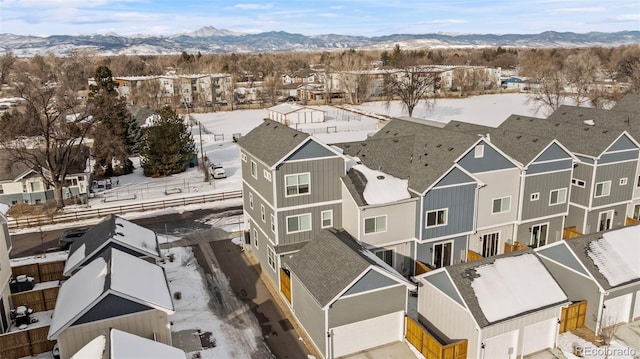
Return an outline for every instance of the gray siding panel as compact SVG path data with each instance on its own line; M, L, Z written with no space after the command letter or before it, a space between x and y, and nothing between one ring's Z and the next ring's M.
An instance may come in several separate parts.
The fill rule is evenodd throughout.
M566 218L565 223L565 227L571 227L575 226L578 232L583 233L583 228L585 220L585 210L582 208L570 205L569 208L569 212Z
M574 256L565 245L558 245L554 246L540 249L538 253L549 258L550 259L563 264L568 267L586 276L589 275Z
M279 230L279 245L289 244L308 241L313 239L321 229L321 212L327 210L333 210L333 228L342 228L341 204L333 204L331 205L326 205L313 207L301 208L279 212L278 213L276 219ZM286 218L289 216L304 214L309 212L311 215L311 230L309 231L287 234L287 225Z
M446 273L447 272L442 271L442 272L427 276L424 279L429 282L459 304L464 307L466 306L459 295L453 284Z
M568 209L568 199L566 204L549 206L550 195L551 191L556 189L565 188L569 191L572 173L570 169L566 171L549 173L525 177L523 202L522 209L522 220L525 221L535 218L544 217L561 213L565 213ZM539 199L532 201L530 196L534 193L539 193Z
M619 162L633 160L638 160L638 150L632 150L628 151L612 153L606 153L602 155L598 161L598 164L602 164Z
M330 307L328 315L328 327L332 328L396 312L405 310L407 298L407 289L403 284L390 288L346 298L339 299Z
M536 225L546 224L548 225L547 244L559 241L562 239L563 227L563 220L564 216L560 215L560 216L532 221L518 226L515 240L526 245L532 245L532 227Z
M476 184L466 185L430 190L425 196L424 205L424 209L421 214L423 226L422 230L423 234L422 239L427 239L441 237L469 231L473 230L476 187ZM431 210L443 209L448 208L447 225L430 228L426 228L426 213Z
M633 197L633 187L638 161L630 161L621 163L607 165L601 166L600 164L596 169L595 183L611 180L610 192L609 196L595 198L595 189L594 192L594 198L592 203L592 207L596 207L619 202L628 201ZM627 178L627 184L622 186L619 185L621 178Z
M612 228L618 228L623 227L626 219L626 204L622 204L620 205L614 206L591 210L587 215L587 223L585 232L583 234L593 233L598 231L598 222L600 213L610 211L614 211L614 214L612 224Z
M585 163L586 164L594 164L594 160L591 158L574 154L580 161Z
M592 178L594 167L590 165L580 163L573 170L573 178L581 180L585 182L584 188L572 185L571 190L571 202L577 204L584 206L589 206L589 199L591 195L591 190Z
M251 240L251 246L245 246L245 250L251 251L259 263L262 271L275 287L278 288L279 286L278 281L277 266L275 271L269 266L268 261L267 248L271 246L268 241L268 240L258 228L257 234L258 238L258 245L256 249L255 242L254 233L253 229L256 228L256 224L255 219L249 221L249 225Z
M447 186L447 185L460 184L472 182L476 181L458 168L453 168L448 174L437 183L434 187Z
M459 164L468 171L472 173L482 172L512 168L516 166L490 146L484 143L484 155L480 158L474 158L474 151L473 147L458 163ZM483 142L479 143L483 145Z
M296 276L292 275L291 287L292 295L292 305L294 314L311 339L324 355L325 349L325 338L326 329L324 325L324 312L301 284Z
M535 162L554 160L561 159L570 158L571 156L557 144L554 143L546 149L539 157L535 159Z
M529 166L526 171L527 174L534 174L555 171L565 170L569 170L572 168L573 162L570 158L566 160L563 160L550 162L540 163L534 163Z
M336 157L335 158L305 161L289 163L285 162L278 167L275 178L278 204L278 207L283 207L305 205L321 202L341 199L341 184L340 177L345 174L345 163L342 158ZM305 173L310 173L310 193L298 196L286 197L285 175Z
M247 156L247 161L240 161L241 165L242 177L248 184L258 192L268 201L273 204L273 184L264 177L264 170L271 171L261 163L252 155L243 150L240 151ZM252 159L257 164L257 178L254 178L251 174L251 163Z
M616 151L630 149L635 149L638 147L626 136L622 136L607 150L610 151Z
M350 288L342 295L349 295L367 291L397 284L398 282L385 276L374 270L370 270L361 278Z
M296 160L317 158L335 156L335 154L316 142L311 140L305 144L288 157L286 160Z

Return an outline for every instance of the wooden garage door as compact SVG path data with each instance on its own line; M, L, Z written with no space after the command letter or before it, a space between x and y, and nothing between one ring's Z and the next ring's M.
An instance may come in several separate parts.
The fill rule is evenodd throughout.
M602 325L604 327L618 323L624 322L628 322L631 312L631 306L633 293L629 293L618 297L609 299L604 301L605 309L603 310Z
M548 320L533 324L526 327L525 326L523 343L522 354L526 355L540 351L545 349L554 347L557 330L557 318L553 318Z
M497 358L508 359L517 357L518 347L518 329L510 332L489 338L484 340L484 353L483 358Z
M333 357L337 358L346 355L375 347L389 343L402 340L404 332L404 312L397 312L391 314L385 315L351 324L333 328L331 340Z

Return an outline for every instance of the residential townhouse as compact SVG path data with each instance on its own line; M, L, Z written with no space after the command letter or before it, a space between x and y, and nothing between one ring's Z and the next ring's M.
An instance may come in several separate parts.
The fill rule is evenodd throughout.
M586 119L581 123L554 120L553 115L548 119L540 119L523 116L511 116L497 128L501 130L556 139L575 156L570 189L566 190L569 201L569 211L565 220L565 228L577 235L595 232L624 226L627 212L632 200L634 191L633 182L638 170L639 143L625 130L594 126L593 122Z
M341 227L341 213L342 203L340 183L340 177L345 174L346 163L344 157L335 150L305 133L297 131L277 122L265 119L263 123L238 140L241 154L241 168L243 176L243 206L248 224L251 242L245 245L245 249L253 254L260 263L263 271L274 285L279 283L279 270L283 256L297 251L316 236L322 228Z
M36 204L43 203L54 199L54 188L48 185L37 170L21 162L14 161L6 150L0 150L0 166L3 170L0 173L0 203L11 205L18 203ZM79 203L86 203L89 193L90 170L87 165L88 151L83 152L80 157L74 162L71 165L65 180L62 194L64 199L69 199L74 198Z
M11 304L10 300L11 294L9 282L10 283L12 275L12 271L10 266L9 253L12 248L12 243L8 228L8 224L1 204L0 206L0 334L6 333L8 331L11 324L10 316Z

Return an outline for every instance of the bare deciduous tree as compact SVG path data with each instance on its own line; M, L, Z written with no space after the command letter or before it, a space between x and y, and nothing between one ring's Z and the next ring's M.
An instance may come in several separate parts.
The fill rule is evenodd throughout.
M424 102L426 106L432 106L435 98L431 101L427 100L427 95L434 91L434 85L436 81L437 74L432 71L428 68L423 68L415 66L409 66L401 70L388 72L385 77L384 91L387 103L394 99L399 98L407 111L410 118L415 108L421 100L425 100Z
M571 90L569 95L575 102L578 107L589 101L589 90L595 83L600 71L601 66L599 58L593 54L588 52L582 52L567 57L564 64L563 73L567 82Z

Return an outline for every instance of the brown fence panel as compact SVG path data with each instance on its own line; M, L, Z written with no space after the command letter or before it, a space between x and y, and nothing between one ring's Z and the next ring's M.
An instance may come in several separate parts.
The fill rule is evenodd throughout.
M44 282L58 280L64 280L65 278L63 274L65 263L64 261L59 261L55 262L39 263L40 282Z
M425 264L418 260L416 260L415 263L415 276L426 273L431 271L431 268L430 268Z
M406 317L406 332L405 337L409 343L415 347L428 359L465 359L467 355L467 339L444 345L443 345L424 328L420 323L409 317Z
M38 264L34 262L34 264L12 267L12 274L14 278L15 278L20 275L26 275L29 277L33 277L36 283L37 283L41 282L39 272Z
M635 219L631 217L626 217L625 226L633 225L638 224L640 224L640 220Z
M291 281L289 276L282 267L281 269L280 267L280 288L286 299L291 303Z
M422 347L422 330L418 324L410 317L406 317L406 334L405 336L408 342L420 351L421 351Z
M481 259L484 257L482 255L474 251L470 250L468 250L467 253L467 261L469 262Z
M30 343L28 333L27 331L21 331L17 332L9 333L0 335L0 359L16 359L24 357L27 357L32 355L30 347Z
M560 333L571 331L575 329L583 327L585 322L586 317L587 301L582 301L580 302L574 303L564 308L562 308L560 321L559 332Z
M45 310L54 310L59 290L59 287L51 287L53 288L49 288L42 290L43 297L45 306Z
M45 301L43 297L43 292L39 290L35 291L32 291L17 293L11 295L11 299L14 306L26 306L32 309L36 312L45 311L46 309Z
M573 227L568 227L563 229L563 234L562 238L565 239L569 239L577 237L582 236L582 233L578 232L576 226L571 226Z
M56 342L57 341L50 341L47 337L49 329L49 325L45 327L42 327L33 329L28 331L29 337L31 344L32 351L32 355L35 355L46 352L50 352L53 348Z

